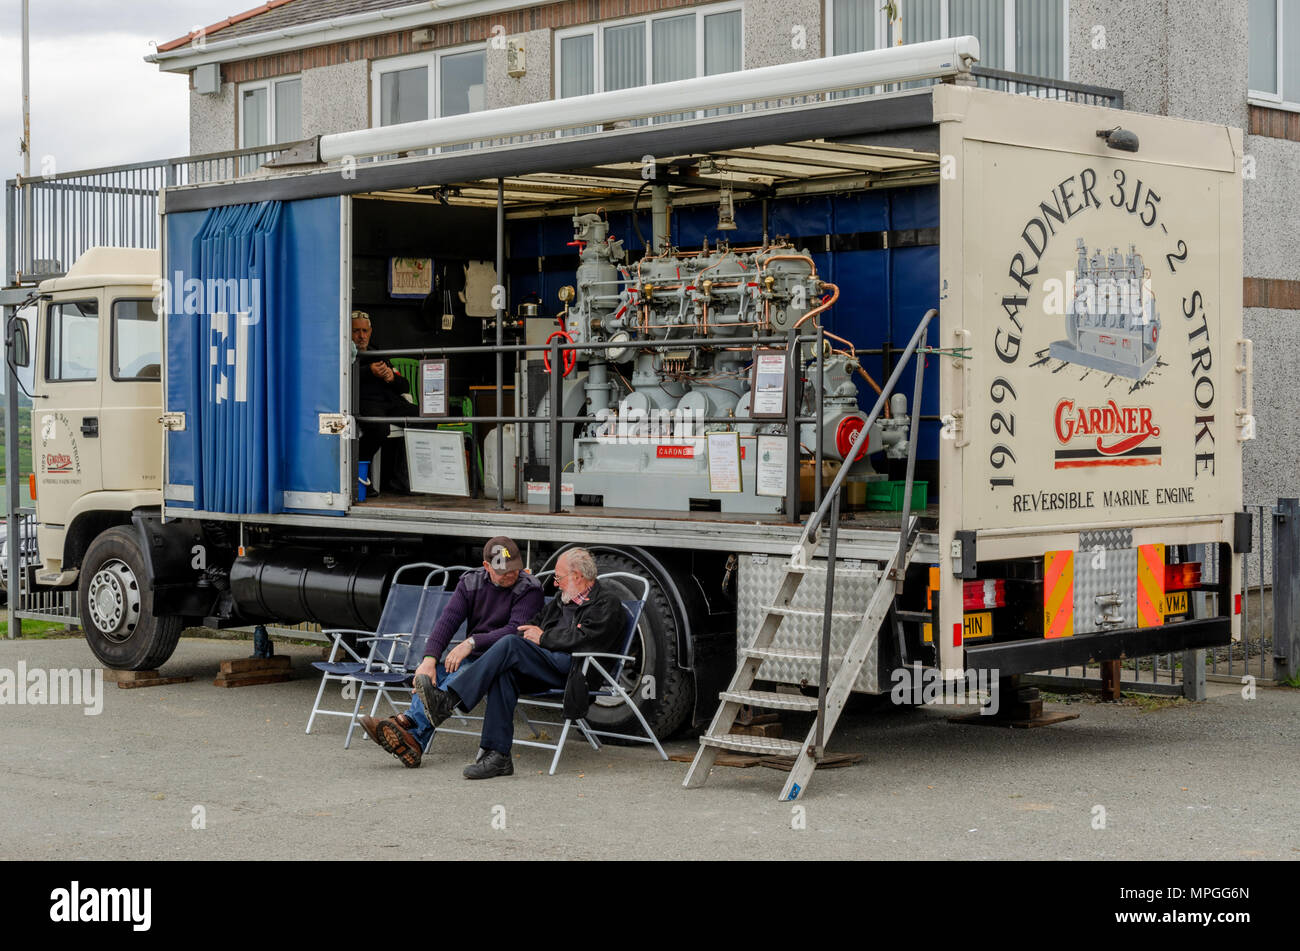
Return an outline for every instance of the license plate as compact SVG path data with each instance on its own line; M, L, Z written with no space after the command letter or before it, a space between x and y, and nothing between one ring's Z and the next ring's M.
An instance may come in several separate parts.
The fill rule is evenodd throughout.
M1188 601L1188 593L1183 591L1165 593L1162 603L1162 611L1165 616L1178 615L1184 615L1189 612Z
M992 616L991 612L965 613L963 625L964 629L963 636L964 641L980 639L991 637L993 633ZM932 640L932 632L931 625L925 624L923 631L924 641L929 644Z

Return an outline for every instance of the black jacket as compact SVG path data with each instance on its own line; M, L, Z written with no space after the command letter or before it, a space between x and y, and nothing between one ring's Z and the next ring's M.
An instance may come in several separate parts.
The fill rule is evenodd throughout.
M554 651L571 654L581 652L620 653L627 630L627 617L617 593L597 580L588 593L588 601L577 607L567 624L564 617L562 597L557 596L543 608L532 623L542 628L541 647ZM589 691L608 685L597 671L589 670L585 681L581 674L583 658L573 660L566 683L563 714L567 719L585 716L590 702ZM616 663L601 657L599 661L607 671Z

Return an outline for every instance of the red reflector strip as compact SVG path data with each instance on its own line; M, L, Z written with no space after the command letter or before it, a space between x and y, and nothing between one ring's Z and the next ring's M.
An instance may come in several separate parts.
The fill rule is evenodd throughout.
M1242 595L1239 593L1234 596L1234 615L1241 615L1241 601Z
M963 624L960 622L953 624L953 646L958 647L962 646L963 640Z
M963 606L965 611L972 611L1005 606L1005 581L988 579L963 582Z

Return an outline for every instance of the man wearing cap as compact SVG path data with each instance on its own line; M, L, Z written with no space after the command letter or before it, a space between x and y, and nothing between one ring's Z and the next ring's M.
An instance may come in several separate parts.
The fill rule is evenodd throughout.
M464 573L426 642L424 657L416 673L436 680L438 687L454 682L454 675L465 670L503 637L519 637L519 628L539 613L543 604L542 586L532 575L522 571L524 564L517 545L505 536L493 537L484 547L482 567ZM417 694L406 714L384 719L363 716L359 721L365 731L380 747L398 757L406 767L418 767L434 729ZM468 634L462 642L442 656L463 621Z
M484 755L462 773L468 780L512 775L513 714L520 693L564 687L563 716L575 719L586 715L591 689L600 686L596 670L587 671L571 657L575 653L598 652L609 653L617 649L627 629L627 618L616 590L598 580L597 563L589 551L579 548L566 549L557 559L554 580L559 594L529 623L519 627L519 637L501 638L470 670L439 687L430 676L415 674L414 690L435 727L460 708L469 711L485 698L487 702L480 743Z

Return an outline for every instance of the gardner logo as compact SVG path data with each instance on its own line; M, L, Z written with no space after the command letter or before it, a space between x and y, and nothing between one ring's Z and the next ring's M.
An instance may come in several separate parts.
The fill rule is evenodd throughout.
M1161 448L1148 442L1160 435L1160 428L1153 424L1153 409L1145 406L1120 406L1113 400L1102 406L1078 407L1073 400L1063 399L1057 404L1054 416L1055 433L1059 444L1066 447L1055 452L1055 469L1062 469L1105 466L1161 465ZM1082 444L1088 448L1073 448Z

